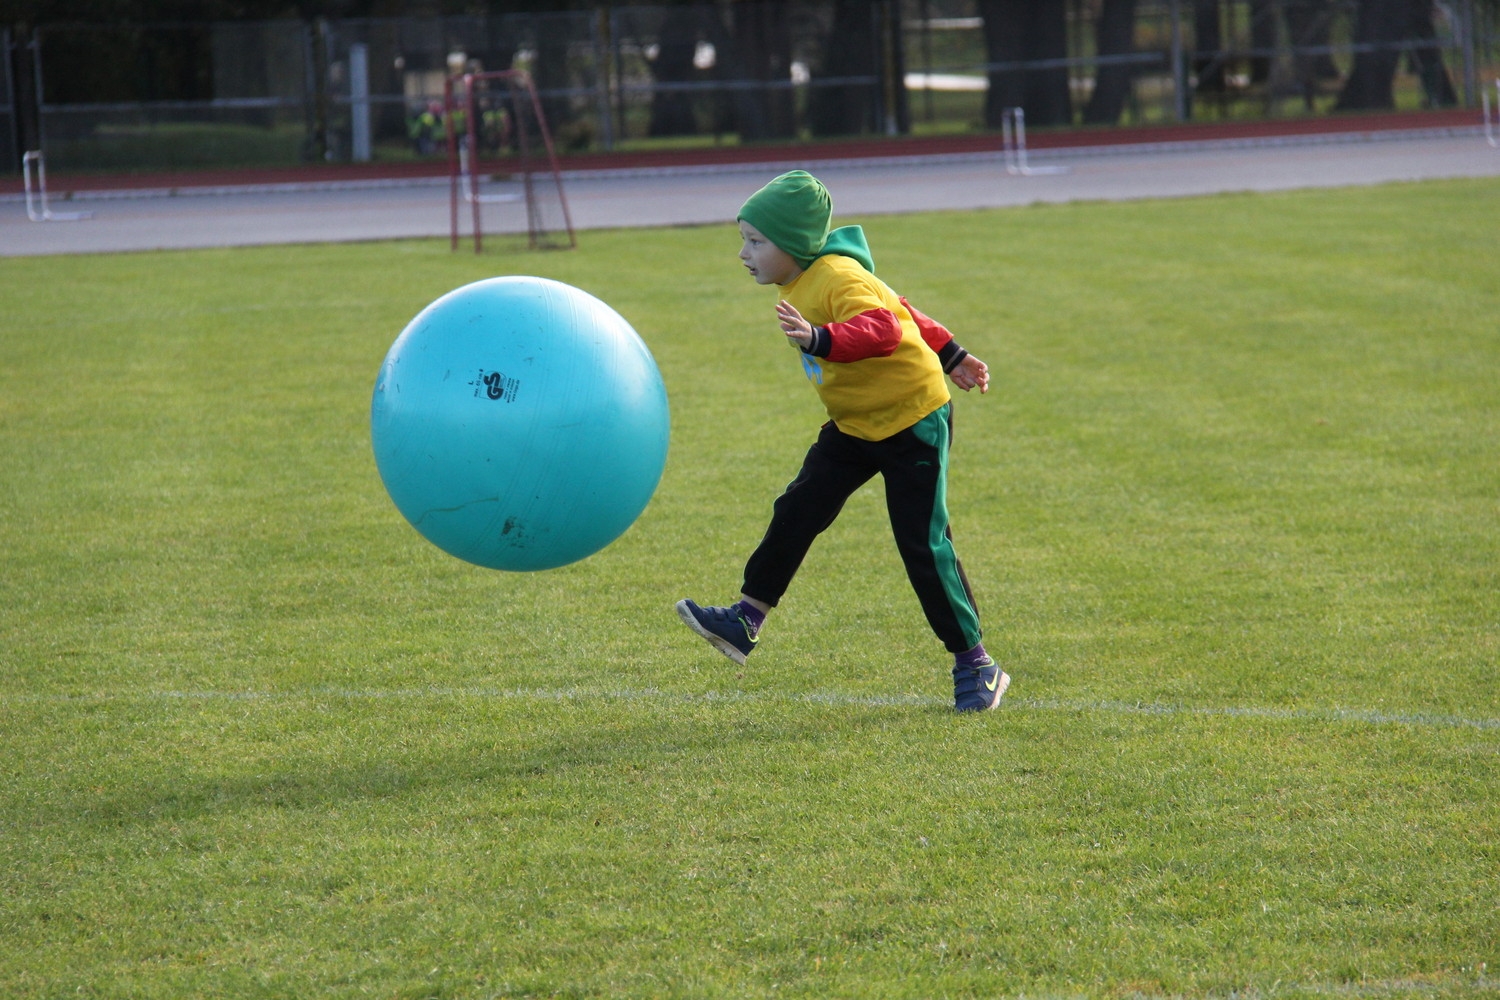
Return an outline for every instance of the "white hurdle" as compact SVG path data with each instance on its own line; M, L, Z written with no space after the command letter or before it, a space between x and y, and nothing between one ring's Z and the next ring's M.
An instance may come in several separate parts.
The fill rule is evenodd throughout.
M468 136L461 136L458 140L458 147L460 182L465 202L486 204L507 203L521 201L522 193L478 194L478 181L484 178L471 178L471 169L470 141Z
M45 166L43 154L38 150L25 152L23 156L23 179L26 208L29 219L34 222L57 221L75 221L92 217L92 212L53 212L49 209L46 189ZM35 210L33 203L32 174L31 166L36 163L37 183L40 211Z
M1495 121L1492 125L1489 91L1486 87L1481 90L1484 130L1487 141L1493 147L1500 148L1500 78L1496 78L1495 82L1496 98Z
M1007 172L1012 175L1029 176L1067 174L1071 168L1064 166L1033 167L1028 164L1025 133L1024 110L1019 107L1011 107L1002 110L1002 143Z

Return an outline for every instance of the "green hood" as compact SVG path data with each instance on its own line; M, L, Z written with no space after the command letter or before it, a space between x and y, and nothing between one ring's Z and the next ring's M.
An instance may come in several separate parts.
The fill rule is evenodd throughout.
M849 257L861 264L866 270L873 274L875 270L872 255L861 226L851 225L832 230L817 255L836 254Z

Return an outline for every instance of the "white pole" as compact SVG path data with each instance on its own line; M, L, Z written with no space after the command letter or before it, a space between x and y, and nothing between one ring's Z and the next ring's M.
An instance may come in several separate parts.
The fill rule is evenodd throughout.
M352 160L359 162L369 162L372 158L372 139L368 62L368 46L362 43L350 44L349 55L351 123L351 142Z
M1024 129L1024 113L1021 107L1011 107L1002 110L1002 142L1007 172L1013 175L1025 174L1027 170Z
M25 200L28 217L32 222L59 221L75 221L93 217L91 212L78 212L54 213L49 209L46 189L45 164L43 155L40 150L24 152L23 159L23 183L25 191ZM37 186L39 194L40 212L33 206L31 164L36 163Z
M1067 174L1071 169L1066 166L1052 166L1032 167L1028 161L1024 117L1024 110L1020 107L1011 107L1002 110L1002 146L1007 172L1012 175L1026 176Z
M1488 88L1481 89L1483 119L1485 135L1488 142L1492 147L1500 148L1500 131L1492 123ZM1496 93L1496 124L1500 126L1500 79L1496 79L1495 83Z

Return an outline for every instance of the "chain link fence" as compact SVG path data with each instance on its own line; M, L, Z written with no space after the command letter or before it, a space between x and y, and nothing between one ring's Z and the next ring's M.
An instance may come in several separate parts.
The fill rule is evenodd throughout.
M1051 93L1046 113L1026 112L1033 127L1328 114L1370 58L1386 58L1395 107L1478 106L1480 90L1495 78L1497 0L1455 0L1433 4L1432 17L1397 43L1363 41L1353 0L1074 0L1045 6L1063 13L1060 41L1042 59L1012 36L995 11L1028 6L967 0L748 0L688 5L603 5L588 11L545 14L131 25L61 24L1 35L0 155L17 169L24 149L44 148L51 169L69 171L192 169L310 162L413 161L442 156L443 80L455 71L521 69L533 75L560 150L565 153L805 140L847 135L956 134L999 129L999 110Z
M309 154L317 83L312 71L305 25L294 20L129 26L61 25L37 29L29 46L37 104L36 139L53 166L64 169L129 170L145 167L188 169L228 164L253 165L296 162Z

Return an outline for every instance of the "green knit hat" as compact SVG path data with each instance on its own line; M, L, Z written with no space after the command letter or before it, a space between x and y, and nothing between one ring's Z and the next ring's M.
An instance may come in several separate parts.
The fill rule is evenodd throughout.
M739 211L737 220L749 223L806 269L822 252L829 233L831 214L831 196L819 180L803 170L793 170L775 178L748 198Z

